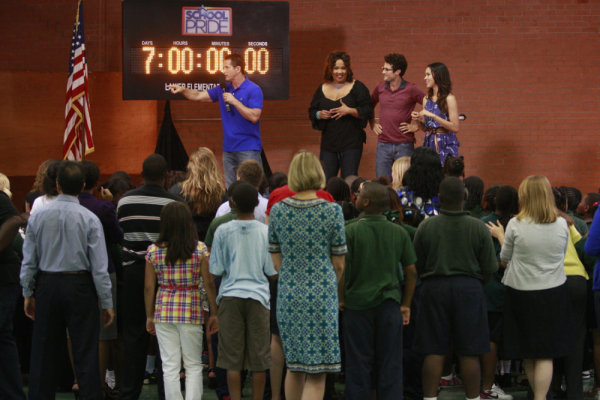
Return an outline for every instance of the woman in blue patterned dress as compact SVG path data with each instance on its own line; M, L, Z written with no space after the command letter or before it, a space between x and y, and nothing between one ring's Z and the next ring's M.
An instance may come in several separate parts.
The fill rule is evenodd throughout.
M459 118L456 99L451 93L452 85L449 72L446 66L442 63L437 62L431 64L426 68L424 80L428 91L423 101L424 106L422 110L413 112L412 119L418 121L421 129L426 132L423 146L434 149L439 154L441 163L443 166L446 156L451 155L457 158L460 144L456 136L459 130Z
M279 273L279 281L276 313L288 369L285 382L286 399L323 399L326 373L340 371L340 350L338 332L338 306L337 283L343 272L346 249L343 213L340 206L318 198L315 191L325 186L325 175L317 157L310 152L301 151L294 156L290 165L288 180L289 188L298 193L274 205L271 210L269 221L269 244L275 268Z

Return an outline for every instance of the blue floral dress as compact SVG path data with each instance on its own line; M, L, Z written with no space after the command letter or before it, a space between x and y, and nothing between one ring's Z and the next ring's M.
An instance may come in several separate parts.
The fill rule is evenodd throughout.
M423 219L429 217L439 215L440 203L439 199L436 195L428 199L424 199L419 196L415 196L413 192L405 188L403 188L396 191L400 199L400 204L404 207L412 207L416 210L422 215Z
M454 132L440 133L436 133L436 128L442 128L442 126L430 117L425 117L425 126L426 134L423 146L431 148L435 150L439 154L441 163L443 165L446 157L449 155L456 157L459 155L458 150L460 144ZM437 116L449 121L448 115L441 112L436 102L428 98L424 108Z
M339 342L337 281L331 260L331 255L343 255L347 252L343 214L340 205L319 199L301 200L288 197L272 207L269 218L269 252L282 254L282 263L279 276L276 314L286 360L289 369L295 372L316 373L340 371L340 347Z

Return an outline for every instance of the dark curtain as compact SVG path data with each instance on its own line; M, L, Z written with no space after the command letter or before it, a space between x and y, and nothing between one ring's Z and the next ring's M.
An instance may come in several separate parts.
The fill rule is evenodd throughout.
M183 145L172 120L170 106L170 102L167 100L165 105L164 116L156 144L155 153L160 154L165 158L168 164L169 170L174 171L186 171L189 158L184 146Z

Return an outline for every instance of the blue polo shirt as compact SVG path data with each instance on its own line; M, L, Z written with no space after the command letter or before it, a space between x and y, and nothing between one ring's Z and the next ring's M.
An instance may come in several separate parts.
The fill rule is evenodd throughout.
M231 111L227 112L223 98L223 91L219 85L207 91L210 97L213 102L219 101L223 128L223 151L228 152L235 152L251 150L261 151L262 147L260 133L260 122L253 123L245 119L233 105L230 106ZM233 94L235 98L247 107L255 109L263 109L263 95L260 87L246 78L238 88L234 89L232 84L228 82L225 90Z

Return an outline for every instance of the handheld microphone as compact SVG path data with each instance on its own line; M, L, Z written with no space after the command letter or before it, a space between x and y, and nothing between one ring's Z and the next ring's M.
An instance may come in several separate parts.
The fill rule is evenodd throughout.
M226 93L226 84L222 82L221 81L220 86L221 88L223 93ZM226 111L230 113L232 113L231 107L230 104L225 102Z

